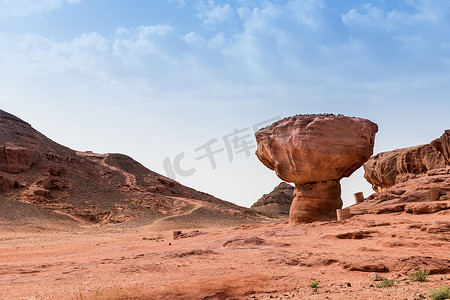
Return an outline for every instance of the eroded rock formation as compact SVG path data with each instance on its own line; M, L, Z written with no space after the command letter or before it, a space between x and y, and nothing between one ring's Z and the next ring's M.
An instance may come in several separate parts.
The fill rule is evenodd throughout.
M444 168L450 165L450 130L446 130L440 138L436 139L429 144L406 148L380 153L370 158L364 165L365 177L368 182L372 184L373 189L378 192L402 182L413 179L420 174L425 174L430 170Z
M314 115L299 115L283 119L267 127L260 130L255 134L258 145L256 155L265 166L275 171L278 177L285 181L295 183L295 197L291 206L289 220L291 224L334 218L336 217L336 209L343 207L340 195L340 178L349 176L363 164L373 153L374 138L378 128L376 124L366 119L329 114L316 114Z
M0 192L4 192L15 188L17 188L21 185L18 182L10 178L4 176L0 176Z
M24 148L16 147L0 147L0 170L9 173L16 174L27 171L30 167L38 161L39 157L38 151Z

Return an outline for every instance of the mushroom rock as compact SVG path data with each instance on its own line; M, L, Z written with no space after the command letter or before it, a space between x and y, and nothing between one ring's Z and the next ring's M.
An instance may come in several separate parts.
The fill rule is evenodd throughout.
M289 219L290 224L302 223L336 218L336 210L342 207L340 179L349 176L363 164L372 155L375 135L378 130L378 126L369 120L341 115L325 114L315 114L311 115L298 115L278 121L256 132L257 148L256 155L263 164L270 169L275 171L277 176L283 180L295 184L295 197L291 205Z

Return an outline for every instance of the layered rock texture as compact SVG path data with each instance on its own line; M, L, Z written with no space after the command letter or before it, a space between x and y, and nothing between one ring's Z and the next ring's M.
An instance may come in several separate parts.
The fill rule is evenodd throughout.
M141 224L159 223L161 227L168 228L176 223L186 226L208 226L212 221L217 225L239 224L258 219L258 214L251 210L241 207L187 187L175 181L151 171L126 155L120 154L97 154L90 152L77 152L54 142L32 128L30 124L0 109L0 224L18 223L32 220L40 225L44 222L36 216L47 216L52 215L54 220L65 222L76 222L80 224L99 223L122 223L128 221ZM42 208L46 209L46 213L35 213Z
M39 155L38 151L24 148L4 147L0 147L0 170L10 173L16 174L27 171L30 167L38 161Z
M291 206L289 220L291 224L336 218L336 209L343 207L340 195L340 179L349 176L356 170L372 155L375 135L378 129L377 124L365 119L329 114L316 114L314 115L299 115L283 119L267 127L260 130L255 134L258 145L256 155L265 166L275 171L277 176L285 181L295 183L295 197Z
M446 130L440 138L434 140L429 144L406 148L380 153L372 157L364 164L365 178L372 186L375 191L381 191L394 185L414 178L418 175L427 173L430 170L444 168L450 165L450 130Z
M282 182L274 188L274 190L267 194L265 194L256 202L251 206L251 209L272 217L279 217L284 218L288 216L289 214L290 207L294 197L294 187L286 182Z
M415 214L422 214L439 213L448 214L450 209L450 165L449 161L450 135L450 130L446 130L442 136L434 140L429 144L395 150L378 154L370 158L364 165L364 176L376 192L365 199L363 203L351 207L352 214L367 213L393 213L403 212ZM434 197L432 193L432 189L437 190Z

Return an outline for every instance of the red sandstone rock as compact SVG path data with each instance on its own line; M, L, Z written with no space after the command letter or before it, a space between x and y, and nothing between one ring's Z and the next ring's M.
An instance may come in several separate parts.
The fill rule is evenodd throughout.
M444 158L450 166L450 130L445 130L444 134L439 138L432 141L430 144L432 146L443 155Z
M415 178L419 174L425 174L430 170L444 168L450 165L450 130L446 130L444 134L439 138L433 141L429 144L406 148L380 153L372 157L364 164L365 178L372 186L375 191L380 191L399 183Z
M372 213L380 214L400 212L405 212L413 214L450 213L450 166L445 168L431 170L424 174L418 174L406 181L398 183L381 191L368 196L363 203L356 204L351 206L351 210L352 214ZM430 195L430 189L440 187L440 195L438 199L433 200Z
M341 115L324 114L322 115L299 115L284 119L258 131L255 135L258 145L256 154L263 164L274 171L282 180L295 183L296 187L296 196L291 206L290 215L290 223L310 222L316 220L335 218L335 210L342 207L342 201L340 197L340 178L349 176L364 163L372 154L375 134L378 130L377 125L367 119L348 117Z
M4 176L0 176L0 192L4 192L15 188L19 186L19 184L14 180Z
M34 164L38 161L39 157L38 151L24 148L14 147L0 147L0 170L10 173L15 174L21 173L26 171Z

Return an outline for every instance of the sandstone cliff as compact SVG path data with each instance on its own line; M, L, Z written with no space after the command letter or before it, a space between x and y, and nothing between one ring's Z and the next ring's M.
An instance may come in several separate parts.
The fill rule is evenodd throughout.
M415 214L428 214L433 213L450 214L450 167L449 160L450 130L446 130L442 136L434 140L429 144L395 150L378 154L370 158L364 165L365 172L364 176L377 192L367 197L363 203L352 206L352 213L377 213L375 214L405 212Z
M445 166L450 166L450 130L446 130L442 136L428 144L380 153L370 158L364 165L364 176L368 182L372 184L374 191L381 191L394 185L412 179L421 174L425 174L430 170L447 167Z

